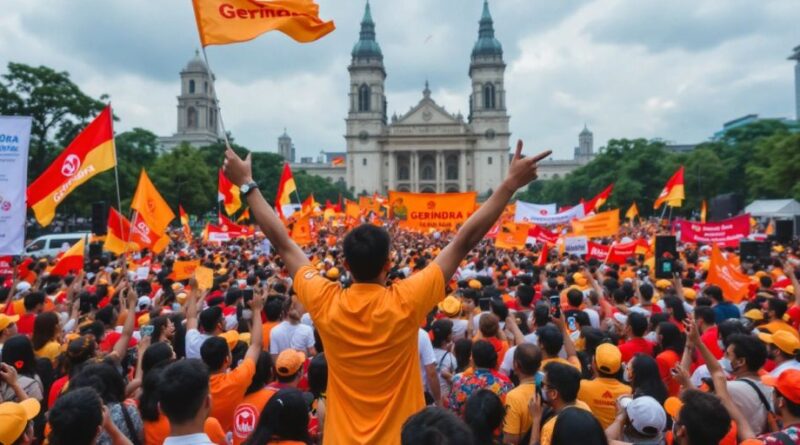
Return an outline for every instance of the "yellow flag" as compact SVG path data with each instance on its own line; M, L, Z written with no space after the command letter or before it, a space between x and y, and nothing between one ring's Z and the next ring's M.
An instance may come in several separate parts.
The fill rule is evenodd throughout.
M634 202L629 208L626 212L625 217L630 220L638 216L638 209L636 203Z
M139 183L131 204L131 208L137 211L150 229L160 235L164 233L166 228L175 217L175 215L159 193L144 170L143 169L140 175Z

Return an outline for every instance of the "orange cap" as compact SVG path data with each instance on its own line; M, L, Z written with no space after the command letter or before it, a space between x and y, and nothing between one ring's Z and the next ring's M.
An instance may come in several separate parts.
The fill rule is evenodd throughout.
M767 374L762 376L761 380L766 385L776 388L782 396L796 404L800 403L800 370L792 369L781 372L779 377L776 378Z
M276 361L275 366L277 374L281 376L286 377L296 374L303 365L305 361L306 357L304 353L293 349L286 349L279 354Z

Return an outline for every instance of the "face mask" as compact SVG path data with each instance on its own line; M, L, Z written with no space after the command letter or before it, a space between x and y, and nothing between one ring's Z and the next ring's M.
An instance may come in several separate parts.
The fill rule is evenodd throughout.
M629 371L629 368L626 366L624 369L623 378L625 381L630 383L632 380L632 378Z
M542 401L546 403L549 403L550 401L547 391L543 389L541 393L542 397Z
M248 309L244 309L243 311L242 309L242 318L246 320L248 320L252 319L252 310Z
M732 365L728 359L723 357L723 358L719 360L719 362L723 369L726 373L732 373L733 371Z

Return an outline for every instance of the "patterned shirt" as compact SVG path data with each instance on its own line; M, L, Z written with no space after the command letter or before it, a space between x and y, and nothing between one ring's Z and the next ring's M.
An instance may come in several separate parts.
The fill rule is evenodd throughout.
M474 393L482 389L486 389L491 391L498 395L505 404L505 395L515 387L508 378L494 370L482 369L476 369L457 374L453 377L451 389L450 393L446 400L446 406L457 414L463 416L464 407L468 398Z
M762 440L765 445L783 445L788 442L783 441L781 437L790 439L788 443L796 444L800 444L800 424L796 424L787 427L781 430L780 433L769 433L758 436L758 439Z

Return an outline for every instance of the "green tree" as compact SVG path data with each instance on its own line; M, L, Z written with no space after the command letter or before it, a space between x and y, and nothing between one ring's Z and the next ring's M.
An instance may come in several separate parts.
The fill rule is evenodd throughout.
M157 188L167 202L177 215L178 204L182 205L187 212L196 215L217 211L216 196L217 198L216 170L209 169L200 151L184 143L171 151L159 156L148 173Z
M0 77L0 114L27 116L32 116L33 120L29 158L28 174L29 182L34 180L91 119L95 117L105 106L106 95L102 95L98 100L83 93L78 86L71 81L67 72L58 72L46 66L33 67L24 64L9 62L8 72Z
M781 132L761 140L756 144L753 156L753 162L746 166L748 192L747 199L772 198L783 198L790 197L800 201L800 148L800 134L785 134Z

